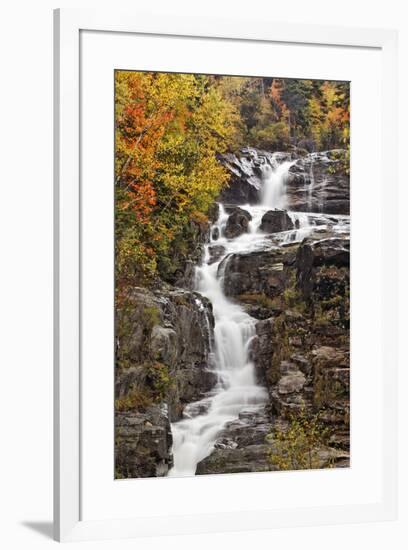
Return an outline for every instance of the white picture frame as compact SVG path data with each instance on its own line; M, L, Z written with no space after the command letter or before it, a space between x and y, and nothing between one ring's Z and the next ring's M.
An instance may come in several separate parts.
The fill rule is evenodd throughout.
M392 235L397 232L396 91L396 65L397 37L395 31L285 24L275 22L264 16L259 22L231 19L147 16L136 11L126 13L115 10L94 10L55 10L54 19L54 133L55 230L54 355L54 535L56 540L65 541L130 537L167 534L182 534L305 525L387 520L396 518L397 497L396 430L397 419L396 296L396 246ZM131 33L155 36L201 37L234 41L250 41L289 44L343 46L349 48L366 48L378 50L382 58L381 139L381 178L388 191L382 194L382 310L383 376L382 395L382 462L381 497L377 503L346 505L252 511L225 511L221 513L181 515L175 510L168 516L119 519L82 520L80 492L82 480L80 453L81 419L80 350L80 302L81 296L80 273L80 161L80 34L83 30L114 33Z

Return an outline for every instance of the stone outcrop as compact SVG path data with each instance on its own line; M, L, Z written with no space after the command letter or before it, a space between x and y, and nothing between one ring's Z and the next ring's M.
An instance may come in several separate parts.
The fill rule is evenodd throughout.
M117 478L156 477L165 476L174 463L170 450L172 445L172 437L170 425L166 409L157 405L152 405L144 412L116 412L115 417L115 470Z
M119 476L134 477L165 475L172 460L171 452L170 422L180 418L185 405L198 399L212 388L217 380L211 369L212 363L213 318L211 304L198 293L178 289L164 288L153 292L143 288L135 288L128 295L117 311L116 324L117 345L115 383L116 413L116 469ZM136 458L129 458L132 452Z
M294 229L294 224L291 219L286 210L274 209L276 210L271 210L265 213L261 221L260 230L267 233L272 233L286 231Z
M199 462L197 466L196 475L211 474L217 474L255 472L263 472L270 471L274 469L268 459L268 454L270 447L266 444L260 445L250 445L240 449L216 449L206 458Z
M136 288L128 296L124 307L118 309L117 322L118 349L117 356L120 371L116 377L119 385L130 367L140 368L146 361L161 364L167 368L171 383L166 393L166 398L169 408L169 415L172 421L180 417L184 405L198 398L212 387L215 379L209 367L212 363L211 347L212 347L214 321L210 302L198 293L181 290L162 290L154 292Z
M228 153L219 156L219 160L223 165L231 174L229 185L222 190L220 197L221 203L240 204L256 204L259 200L259 196L262 185L262 165L272 162L272 154L264 151L259 151L253 148L244 148L237 154Z
M274 468L269 459L270 446L265 441L273 426L272 422L268 413L263 409L259 411L243 411L237 420L227 424L217 438L214 451L197 465L197 475L220 473L253 472L260 472L273 470Z
M166 282L180 288L194 290L194 282L195 266L201 261L204 250L204 245L210 241L210 222L203 222L199 223L191 220L188 225L187 230L188 238L184 238L186 245L186 251L185 255L176 254L173 250L169 252L171 259L171 268L168 268L168 273L166 278ZM214 216L217 216L218 208L216 204L216 208L212 208L209 213L209 220Z
M271 297L279 295L283 292L288 275L287 271L289 266L294 266L297 250L297 246L281 248L275 248L265 251L256 251L251 253L231 254L222 261L219 266L219 272L223 273L225 294L232 297L247 293L259 293Z
M224 232L225 236L229 239L235 238L248 231L249 223L251 221L252 217L249 212L241 208L236 207L232 209L227 221Z
M213 245L208 248L210 258L209 263L211 264L216 262L220 260L225 254L225 247L222 245Z

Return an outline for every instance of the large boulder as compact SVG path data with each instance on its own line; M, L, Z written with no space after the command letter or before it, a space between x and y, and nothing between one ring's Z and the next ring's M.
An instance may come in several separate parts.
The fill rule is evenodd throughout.
M224 291L227 296L233 296L237 297L242 294L249 293L258 293L271 297L280 295L285 288L287 277L287 269L295 263L297 247L290 246L283 248L276 248L264 251L255 251L250 253L232 254L223 259L218 268L219 274L223 276L223 281Z
M215 443L213 452L198 464L197 475L221 473L254 472L269 471L274 469L269 459L268 455L270 448L266 443L267 436L273 429L273 422L265 408L262 407L256 410L250 409L241 412L238 419L228 423L220 433Z
M269 211L264 214L261 221L260 230L267 233L272 233L286 231L294 229L295 227L293 222L286 210L275 209Z
M298 369L291 370L281 377L278 383L278 393L282 395L290 394L301 391L304 387L306 383L306 378L304 374Z
M271 471L275 469L268 458L268 453L271 447L265 443L260 445L251 445L246 447L233 449L229 448L223 449L217 448L207 457L197 464L196 475L215 474L259 472Z
M245 210L241 208L236 207L229 216L224 230L224 235L229 239L235 238L239 236L248 231L249 223L252 218L251 214Z
M216 262L222 259L226 252L225 246L221 245L212 245L208 247L209 257L208 263L211 264Z

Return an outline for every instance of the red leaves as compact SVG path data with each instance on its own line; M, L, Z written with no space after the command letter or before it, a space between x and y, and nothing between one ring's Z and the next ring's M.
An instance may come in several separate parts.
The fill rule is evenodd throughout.
M129 199L128 207L132 209L138 221L144 224L149 223L152 211L153 211L157 203L157 196L152 182L148 181L130 184L129 187L132 191L129 195L130 201Z

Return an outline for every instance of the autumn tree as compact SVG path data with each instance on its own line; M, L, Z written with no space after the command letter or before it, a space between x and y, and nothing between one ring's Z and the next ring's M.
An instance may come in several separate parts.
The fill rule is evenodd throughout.
M116 270L118 287L152 281L158 273L167 278L177 266L169 266L169 250L177 257L177 242L183 243L183 232L196 218L202 223L210 206L227 180L227 172L217 161L216 154L224 151L236 128L237 116L233 105L223 99L218 89L210 84L208 77L196 75L117 71L115 75L116 145L115 149L116 217Z

